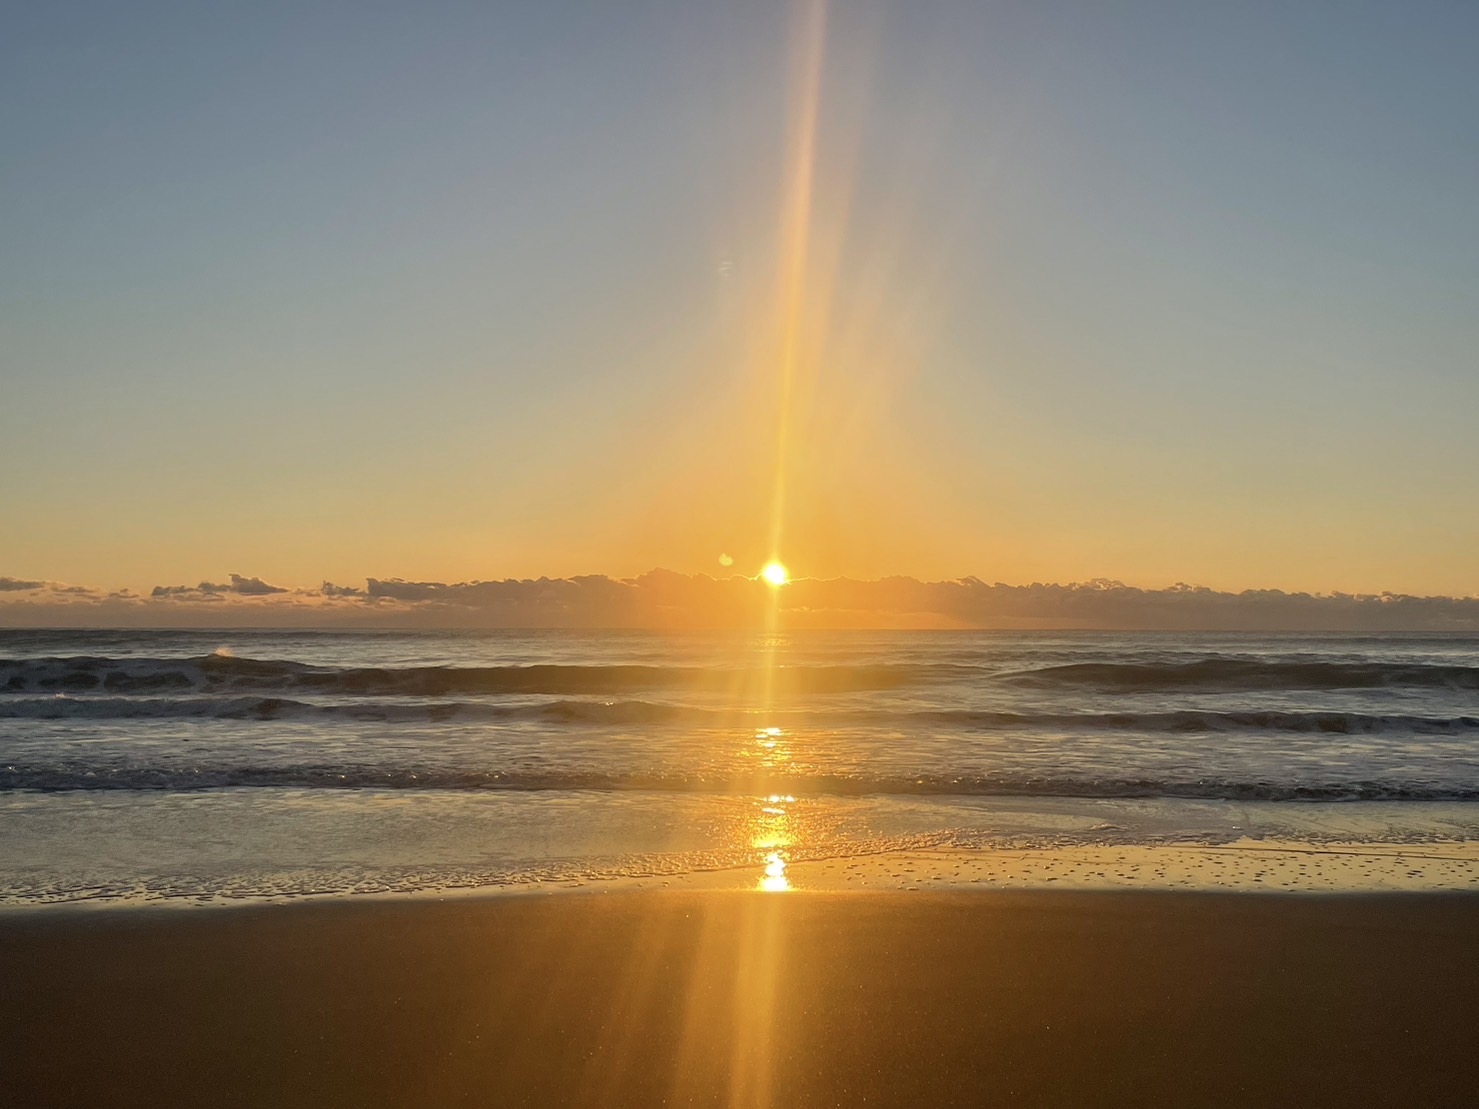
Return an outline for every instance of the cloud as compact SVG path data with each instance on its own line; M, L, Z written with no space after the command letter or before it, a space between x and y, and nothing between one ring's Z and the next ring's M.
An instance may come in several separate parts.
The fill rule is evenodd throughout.
M5 603L32 603L38 600L44 601L63 600L74 602L93 598L99 595L98 591L86 586L71 585L53 581L24 580L11 577L0 577L0 594L27 593L27 597L19 601L12 599Z
M220 584L204 581L195 586L155 586L150 595L155 598L188 598L201 599L216 598L231 594L243 596L265 596L290 592L287 588L270 585L257 577L248 578L232 573L228 584Z
M783 624L792 627L890 627L1172 630L1479 630L1479 599L1379 594L1370 595L1286 593L1274 589L1226 593L1180 583L1169 588L1146 590L1103 578L1085 583L1012 585L969 578L933 583L900 576L873 581L801 579L777 592L749 577L713 578L658 570L631 580L599 576L451 583L372 578L367 581L367 598L400 603L408 611L454 624L523 627L760 627L774 602L779 604Z
M876 580L799 579L778 590L743 575L718 578L656 570L629 580L600 575L453 583L370 577L362 589L325 582L317 589L292 589L233 573L227 582L157 587L147 596L1 579L0 623L10 625L344 627L650 628L654 629L763 628L774 614L783 628L949 628L1225 631L1479 631L1479 598L1425 597L1391 593L1322 595L1265 590L1226 592L1180 583L1164 589L1144 589L1105 579L1081 583L989 584L975 577L929 583L901 576Z
M819 581L794 583L792 602L817 611L854 614L864 624L871 613L883 620L890 614L933 614L959 627L1136 630L1318 631L1479 630L1479 598L1417 597L1390 593L1368 595L1288 593L1276 590L1219 591L1180 583L1168 588L1147 590L1107 580L1068 584L990 585L975 578L929 583L898 577L875 582Z
M229 587L202 581L198 586L155 586L150 593L151 597L159 599L178 597L185 597L218 596L225 592Z
M257 577L245 578L237 574L231 573L231 591L240 595L253 596L261 596L289 592L286 588L267 584Z

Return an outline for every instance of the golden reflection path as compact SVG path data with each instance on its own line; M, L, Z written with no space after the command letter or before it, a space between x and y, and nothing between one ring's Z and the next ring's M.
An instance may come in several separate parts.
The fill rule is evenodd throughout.
M795 796L774 794L764 798L754 822L751 835L751 846L763 854L763 871L754 888L758 891L770 893L786 892L792 889L786 874L787 857L784 849L793 845L795 833L790 812L787 806L795 802Z
M791 891L786 859L797 832L791 809L797 799L789 794L769 793L754 800L748 819L749 844L761 868L755 885L739 902L717 900L705 911L700 948L688 988L682 1061L673 1077L673 1102L686 1103L696 1092L693 1085L712 1059L704 1057L703 1012L714 992L729 992L730 1016L727 1105L763 1109L786 1102L784 1091L775 1090L775 1041L776 1001L784 987L780 921L786 899L770 895ZM783 560L788 468L792 460L792 421L798 379L805 371L806 340L810 324L807 287L826 14L825 0L799 0L792 78L793 94L788 131L787 170L781 215L774 462L768 562L755 581L766 592L764 634L752 655L757 673L735 687L742 706L767 714L777 709L777 672L788 644L781 626L781 599L789 583ZM742 768L758 766L763 777L774 782L791 762L791 737L775 721L767 721L742 743L739 776L756 777Z

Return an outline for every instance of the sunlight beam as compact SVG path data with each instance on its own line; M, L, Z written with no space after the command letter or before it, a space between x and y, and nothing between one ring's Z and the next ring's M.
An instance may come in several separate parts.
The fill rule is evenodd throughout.
M824 50L826 11L823 0L809 0L802 12L795 86L797 92L793 109L786 190L783 203L780 287L780 337L774 477L772 500L770 547L773 560L779 554L785 522L787 468L790 462L791 411L799 367L806 316L806 284L811 230L817 139L817 123Z

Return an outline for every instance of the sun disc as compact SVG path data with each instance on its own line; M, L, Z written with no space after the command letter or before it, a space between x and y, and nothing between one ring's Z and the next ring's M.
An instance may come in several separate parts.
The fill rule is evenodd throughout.
M772 561L765 566L761 574L765 581L773 586L782 586L788 583L789 576L785 566L777 561Z

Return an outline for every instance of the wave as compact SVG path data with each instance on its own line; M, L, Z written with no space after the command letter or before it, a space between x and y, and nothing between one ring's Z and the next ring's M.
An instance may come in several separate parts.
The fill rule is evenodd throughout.
M1054 729L1066 732L1109 730L1146 733L1185 733L1259 731L1331 734L1456 734L1479 729L1479 716L1440 717L1405 714L1374 714L1332 711L1218 711L1183 710L1166 712L1085 714L1027 714L963 711L924 712L909 714L914 719L946 723L965 728L977 727L989 730L1009 730L1015 728Z
M1479 716L1432 716L1325 711L1211 711L1189 710L1142 713L1024 713L963 710L793 711L722 709L639 700L606 701L562 699L531 704L512 704L483 701L409 701L365 700L338 703L255 696L117 697L54 695L0 698L0 720L122 720L343 721L401 723L536 723L573 726L680 725L709 728L746 728L777 725L797 729L851 728L873 730L996 732L1053 730L1067 734L1104 731L1189 734L1252 731L1316 734L1462 734L1479 730Z
M101 695L266 693L367 697L445 697L491 695L612 696L659 692L699 692L744 698L897 691L933 684L994 685L1115 693L1166 692L1203 693L1402 688L1479 692L1479 666L1445 663L1207 658L1183 662L1074 663L1001 673L961 662L802 665L747 669L631 664L605 665L542 664L486 666L332 667L292 661L215 654L189 658L113 658L85 656L0 660L0 693Z
M560 700L531 704L443 701L401 702L372 700L344 703L306 702L288 698L249 696L158 698L52 696L0 698L0 719L69 720L144 720L199 719L234 721L294 721L337 720L408 723L481 722L543 722L581 724L655 724L709 719L719 714L684 706L641 701L608 702Z
M1412 687L1424 689L1479 690L1479 666L1403 662L1274 661L1247 659L1208 658L1189 662L1137 663L1076 663L1016 672L1002 677L1010 683L1039 688L1070 687L1089 688L1105 692L1253 692L1273 690L1322 690Z
M434 696L492 694L529 695L616 694L656 690L731 692L760 691L781 696L891 690L960 673L961 666L867 665L782 666L770 671L677 666L532 664L482 667L427 666L413 667L326 667L285 660L256 659L218 654L193 658L122 658L78 657L0 660L0 692L112 693L270 691L370 696Z
M313 765L193 767L137 767L33 766L0 764L0 791L197 791L232 788L361 789L435 791L645 791L739 795L960 797L969 796L1217 800L1286 802L1297 801L1479 802L1479 786L1367 781L1337 781L1302 783L1216 779L1174 780L1029 776L918 776L816 775L765 773L723 778L674 774L608 774L579 771L482 771L417 768Z

